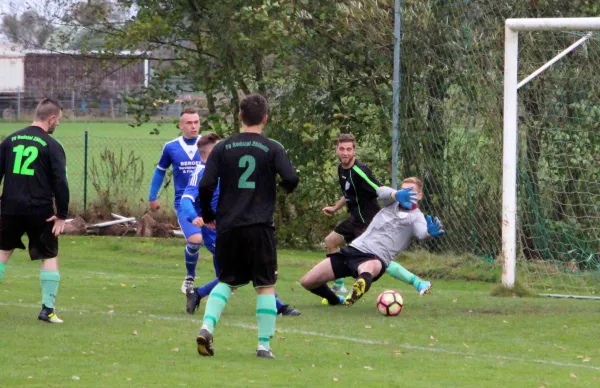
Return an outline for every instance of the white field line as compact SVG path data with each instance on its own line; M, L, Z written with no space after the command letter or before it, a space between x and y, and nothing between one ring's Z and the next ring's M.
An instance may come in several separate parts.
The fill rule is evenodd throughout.
M276 329L276 333L295 334L337 340L369 345L375 345L386 346L411 350L473 358L499 360L518 362L523 362L555 366L560 367L576 368L600 371L600 367L584 364L577 364L544 359L525 358L484 353L465 352L406 344L387 344L382 341L357 338L295 329ZM131 314L123 314L85 310L60 308L59 311L90 313L112 316L119 316L131 318L138 318L143 317L167 321L188 322L199 325L203 322L199 319L179 317L148 314L149 315ZM254 325L239 323L220 322L221 325L251 330L258 328ZM0 302L0 306L5 306L29 308L39 308L39 305L16 303L10 303Z

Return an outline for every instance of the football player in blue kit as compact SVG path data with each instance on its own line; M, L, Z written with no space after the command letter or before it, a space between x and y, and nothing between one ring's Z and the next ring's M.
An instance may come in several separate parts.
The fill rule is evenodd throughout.
M152 180L149 197L149 208L154 211L160 209L160 204L157 197L167 171L172 165L173 173L173 183L175 194L174 205L180 225L187 242L184 253L187 273L180 291L185 294L186 288L194 286L195 271L200 249L203 243L201 230L181 216L180 205L181 198L192 174L200 162L200 157L197 145L199 139L200 119L196 110L192 108L185 108L181 114L178 126L183 135L164 145L161 157L155 170Z
M215 258L217 230L208 228L202 224L201 213L198 199L199 189L199 184L205 171L205 164L213 148L220 138L216 133L204 134L197 144L200 154L201 161L193 173L190 178L189 183L181 197L180 206L180 216L179 221L183 229L185 225L192 223L194 228L200 228L205 247L212 253L216 278L209 282L199 287L189 286L186 291L186 311L190 314L194 314L199 305L201 299L209 295L213 289L219 282L218 278L219 274L219 267ZM279 300L276 294L276 307L278 315L287 316L296 316L301 315L299 311L284 303ZM215 212L219 198L219 187L218 185L212 197L211 206Z

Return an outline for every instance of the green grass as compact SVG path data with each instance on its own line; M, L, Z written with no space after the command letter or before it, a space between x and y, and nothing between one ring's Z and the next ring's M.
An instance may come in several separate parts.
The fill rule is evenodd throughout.
M22 251L12 258L0 287L0 323L4 329L0 341L0 387L52 386L56 387L79 386L93 387L122 386L149 387L157 386L298 387L331 386L392 387L494 387L510 385L516 387L594 387L600 385L600 350L597 345L598 302L532 298L500 298L489 295L495 283L459 280L436 280L431 294L419 298L413 288L385 276L352 308L322 306L319 298L301 289L297 281L312 265L322 258L321 253L281 250L277 290L283 299L302 311L302 316L278 318L276 336L272 344L277 360L257 360L254 356L256 338L253 291L247 286L233 295L216 330L214 359L198 357L194 344L204 305L194 317L187 315L179 288L184 274L182 240L123 239L96 237L62 237L61 242L61 283L57 307L64 324L51 325L36 321L40 301L37 263L31 263ZM387 289L395 289L404 295L405 308L399 317L387 318L376 313L375 300L378 294ZM198 271L200 282L212 278L212 265L203 249Z
M117 197L122 200L127 200L127 206L136 211L145 208L151 178L165 142L173 139L179 136L179 131L173 123L159 124L149 123L136 128L129 127L127 123L107 122L102 123L88 122L63 122L56 131L54 136L63 144L67 158L67 165L71 196L71 206L74 213L81 212L83 207L84 187L84 161L85 157L84 134L88 130L88 172L87 191L88 205L98 201L98 195L93 186L93 179L91 172L93 163L101 165L100 156L107 149L119 156L122 150L125 159L132 150L139 160L138 167L143 166L143 183L139 185L131 184L129 180L125 183L104 174L97 181L104 187L111 187L113 191L113 200ZM30 124L28 123L18 123L0 122L0 139ZM170 187L161 194L160 200L167 208L173 202L173 191ZM149 135L153 128L159 128L161 132L157 135ZM128 175L129 171L125 170L124 176ZM114 193L116 188L120 189L118 193Z

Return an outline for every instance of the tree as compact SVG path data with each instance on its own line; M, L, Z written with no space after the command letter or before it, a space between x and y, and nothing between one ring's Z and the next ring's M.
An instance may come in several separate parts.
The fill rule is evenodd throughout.
M26 48L43 48L54 30L54 26L46 19L41 16L34 10L27 10L19 16L16 14L7 14L2 17L2 23L0 27L3 34L12 42L20 45Z

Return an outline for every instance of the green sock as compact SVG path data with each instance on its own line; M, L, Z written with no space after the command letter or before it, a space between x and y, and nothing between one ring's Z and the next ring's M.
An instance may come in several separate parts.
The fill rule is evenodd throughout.
M203 320L203 328L206 328L211 334L214 332L214 328L219 320L222 312L232 292L231 288L227 284L219 282L213 289L210 294L206 304L205 313Z
M336 279L334 283L335 286L340 287L344 286L344 278L339 278L341 279Z
M40 279L42 291L42 304L49 308L54 308L55 301L58 290L60 280L60 276L59 271L40 270Z
M0 279L1 281L3 277L5 272L6 267L5 263L1 262L0 263Z
M276 305L276 297L272 294L261 294L257 295L256 312L258 327L258 344L268 350L270 349L270 339L274 336L275 330L277 312Z
M416 286L421 280L421 279L406 269L398 263L392 261L387 268L386 272L391 275L391 276L404 282Z

